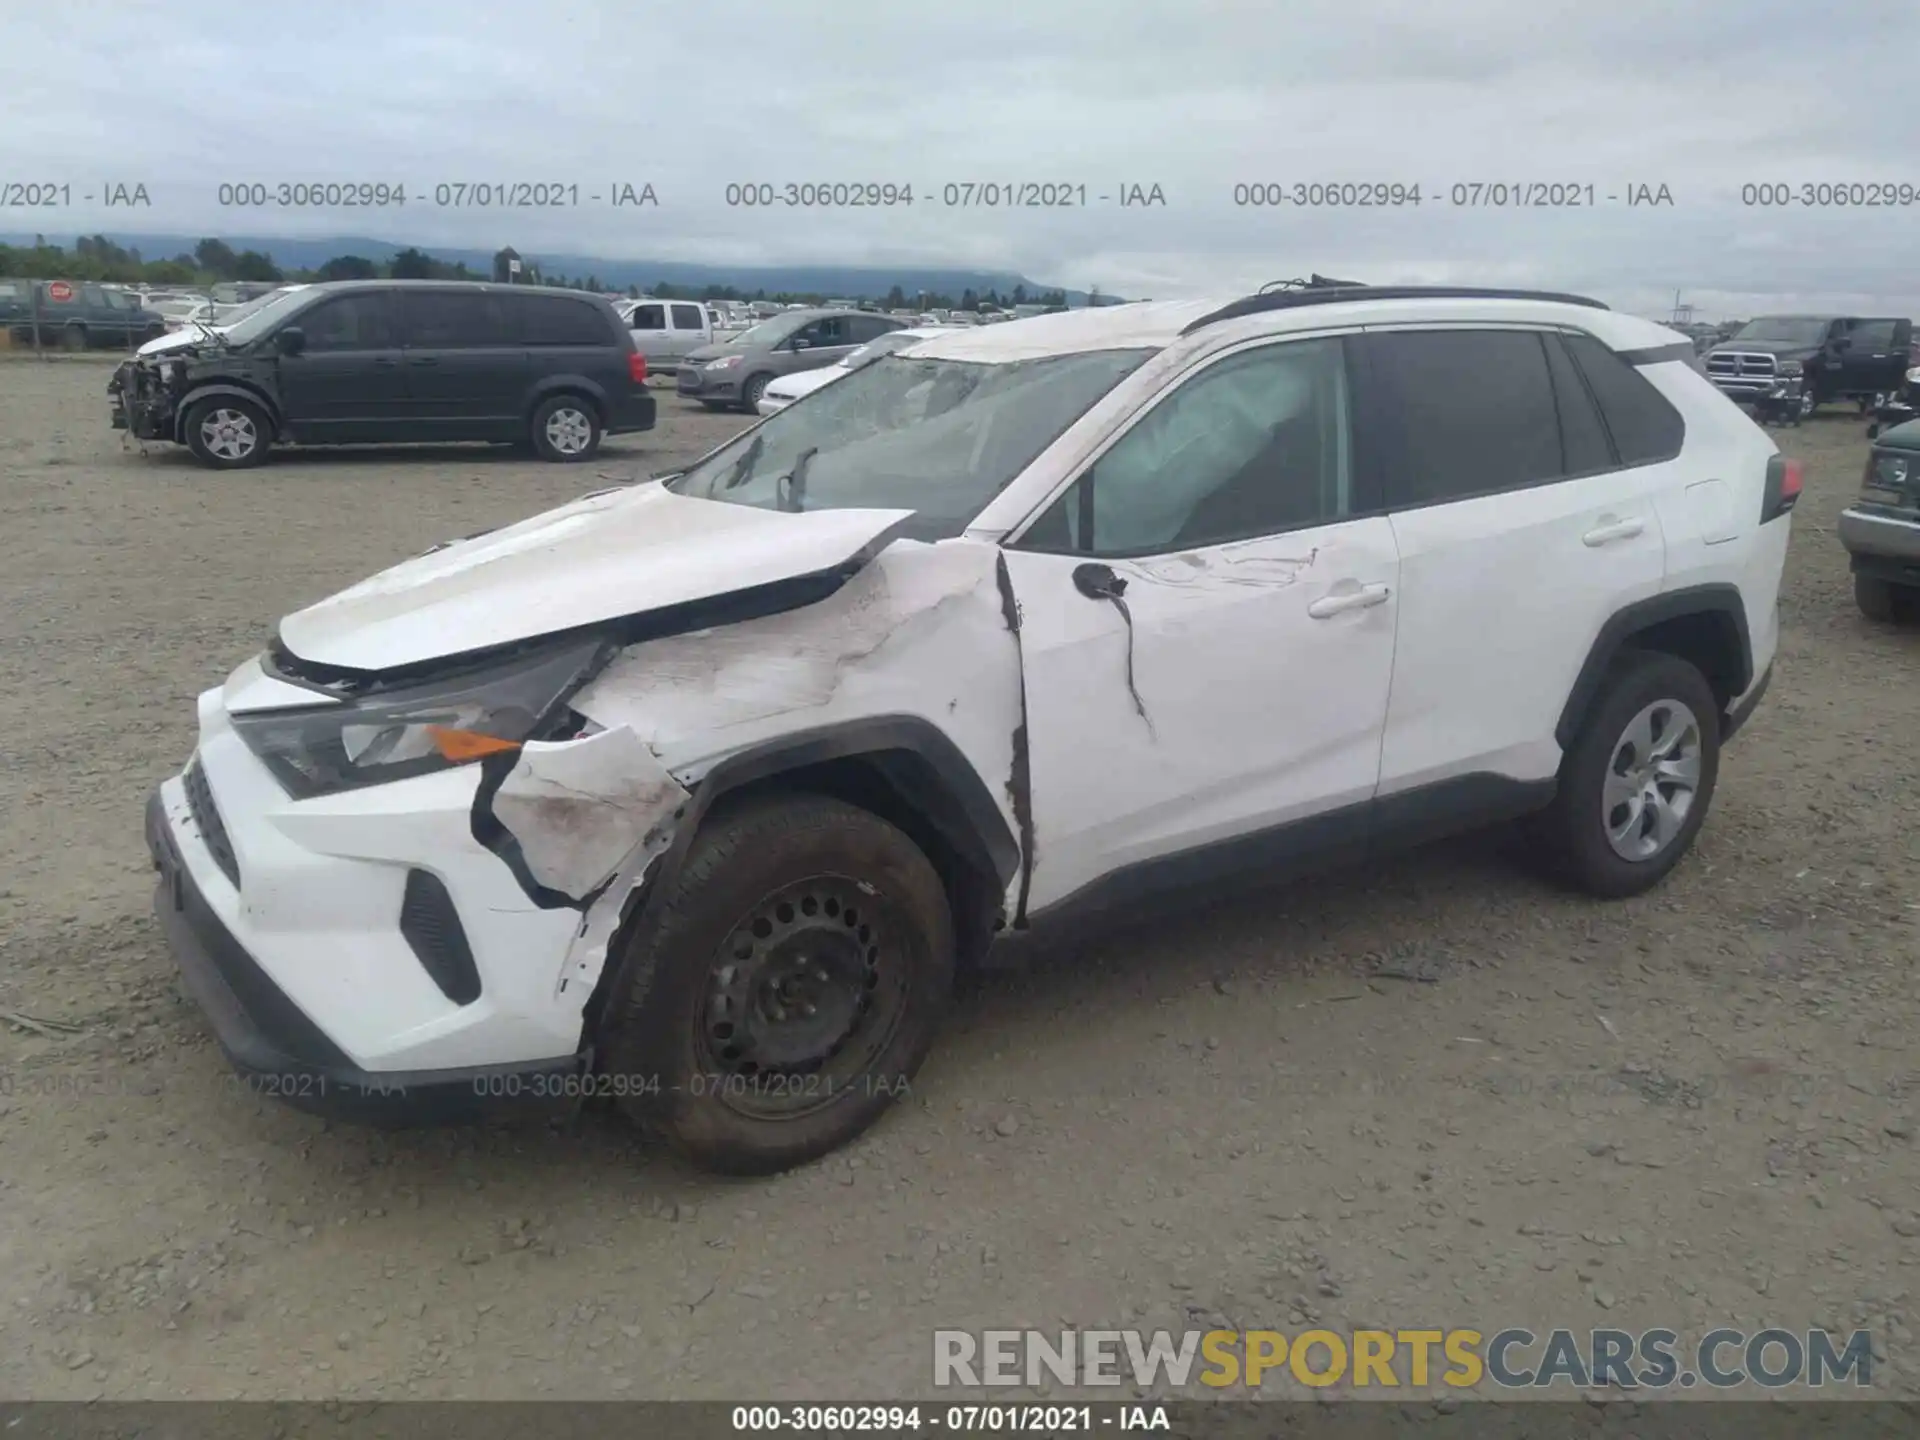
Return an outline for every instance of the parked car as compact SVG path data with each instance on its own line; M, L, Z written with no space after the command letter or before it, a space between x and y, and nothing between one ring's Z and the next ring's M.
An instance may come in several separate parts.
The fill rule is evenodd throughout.
M624 302L625 320L638 352L646 358L649 369L667 372L675 371L690 353L714 343L714 329L710 311L699 302L643 300Z
M888 354L904 350L931 336L947 333L953 328L936 326L895 330L874 340L832 365L789 375L767 385L756 407L759 414L768 415L831 382Z
M645 388L646 363L610 302L600 295L540 287L429 281L347 281L312 285L270 301L232 326L206 332L185 345L136 357L119 367L109 385L113 423L143 439L184 444L203 465L226 469L260 464L276 442L304 445L468 441L524 443L549 461L581 461L596 453L604 434L648 430L654 423L655 401Z
M213 285L209 297L218 304L241 305L262 297L279 288L280 282L224 282Z
M906 1090L932 1043L955 979L988 949L1148 911L1239 877L1261 882L1518 815L1565 881L1602 898L1647 892L1679 863L1707 818L1727 742L1765 693L1778 641L1778 594L1801 470L1687 363L1683 336L1575 297L1389 287L1125 305L934 337L754 426L675 476L598 492L529 520L434 549L280 621L272 647L200 697L196 752L150 799L145 827L171 947L231 1061L272 1095L323 1113L398 1121L610 1099L709 1168L765 1173L821 1155L861 1132Z
M1875 396L1897 388L1906 366L1913 326L1906 319L1788 315L1752 319L1729 340L1706 351L1706 376L1731 399L1759 408L1766 416L1799 422L1825 403L1844 398L1856 400L1866 411Z
M736 408L755 411L767 385L779 377L834 364L867 342L904 327L894 318L852 310L814 308L791 311L720 342L692 351L678 369L678 393L711 409Z
M35 342L36 313L40 344L76 351L100 348L129 348L166 332L166 317L141 305L132 291L91 282L17 279L0 281L0 323L6 326L13 345L28 346Z
M1920 355L1911 355L1912 366L1906 372L1899 387L1890 393L1879 398L1866 433L1869 440L1876 438L1882 432L1920 417Z
M1877 621L1890 621L1908 617L1920 608L1920 420L1910 418L1875 435L1858 500L1839 515L1838 535L1849 556L1857 605L1863 614Z

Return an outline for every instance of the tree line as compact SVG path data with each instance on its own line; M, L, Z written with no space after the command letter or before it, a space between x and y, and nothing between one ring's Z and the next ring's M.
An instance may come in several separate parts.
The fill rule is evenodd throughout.
M710 301L818 303L833 297L723 285L679 286L662 281L644 292L636 285L621 287L603 283L597 275L572 276L543 270L537 261L524 260L508 246L494 255L491 273L481 273L464 263L439 260L415 246L402 249L383 262L357 255L339 255L314 268L276 266L270 255L251 249L236 250L217 238L204 238L190 251L166 258L145 258L137 248L122 247L103 235L79 236L71 250L36 236L32 246L0 245L0 278L55 279L205 289L222 281L264 283L366 279L508 280L601 293ZM1002 309L1024 304L1066 305L1064 290L1029 293L1023 285L1010 292L964 290L959 296L921 291L909 294L895 284L881 303L888 309ZM1099 304L1097 288L1090 303Z

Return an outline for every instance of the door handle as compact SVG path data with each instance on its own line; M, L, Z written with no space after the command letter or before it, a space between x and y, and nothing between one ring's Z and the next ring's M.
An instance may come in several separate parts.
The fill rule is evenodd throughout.
M1308 605L1308 613L1312 618L1323 619L1354 610L1369 608L1385 603L1390 595L1389 586L1374 584L1328 594Z
M1597 547L1619 540L1637 537L1644 532L1644 521L1638 518L1629 518L1624 520L1609 519L1583 535L1583 543L1590 548Z

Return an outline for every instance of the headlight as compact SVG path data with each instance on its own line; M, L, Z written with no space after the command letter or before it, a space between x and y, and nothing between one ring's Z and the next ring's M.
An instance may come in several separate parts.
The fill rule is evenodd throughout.
M432 773L517 749L524 741L542 736L565 714L564 702L595 667L603 644L597 639L540 651L326 707L231 716L235 730L295 799L304 799Z
M716 371L729 369L737 367L742 362L742 357L738 355L731 355L707 362L701 368L707 371Z
M1874 456L1870 483L1899 489L1904 487L1910 474L1909 457L1883 454Z
M1800 376L1803 372L1803 365L1801 361L1787 359L1777 361L1777 373L1783 376Z

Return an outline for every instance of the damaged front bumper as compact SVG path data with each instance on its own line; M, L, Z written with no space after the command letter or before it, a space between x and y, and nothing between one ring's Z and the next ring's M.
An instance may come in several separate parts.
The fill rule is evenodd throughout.
M149 361L135 358L117 366L107 385L112 427L144 440L172 440L175 436L175 419L184 365L179 361Z

